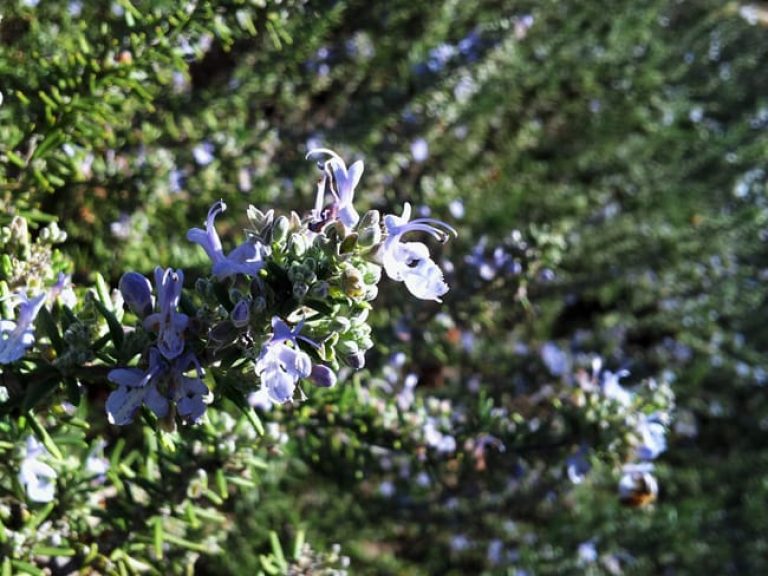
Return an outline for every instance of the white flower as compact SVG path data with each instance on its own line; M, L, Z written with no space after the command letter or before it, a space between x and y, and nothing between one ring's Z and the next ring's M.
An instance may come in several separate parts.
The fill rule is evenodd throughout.
M420 231L429 234L441 242L447 240L449 234L457 235L455 230L444 222L429 218L420 218L410 221L411 207L409 203L405 203L402 216L388 215L383 218L387 236L382 246L380 254L383 266L388 276L395 281L403 281L410 292L419 299L441 301L440 297L448 291L448 287L443 278L443 273L431 258L427 246L418 242L401 242L401 237L409 232Z

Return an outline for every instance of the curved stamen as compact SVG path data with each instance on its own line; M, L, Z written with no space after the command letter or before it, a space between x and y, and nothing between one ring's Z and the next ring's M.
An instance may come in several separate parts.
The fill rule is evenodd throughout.
M411 220L409 224L414 224L418 223L429 224L434 226L443 228L455 236L459 236L457 232L453 227L446 223L442 221L436 219L428 218L418 218L418 219Z
M398 227L394 232L393 237L397 236L401 236L407 233L415 231L420 231L428 234L439 241L444 242L447 236L447 233L433 226L419 223L415 221Z
M329 149L325 148L316 148L311 150L306 154L305 159L309 159L312 156L319 154L326 154L330 156L343 162L340 156L335 152Z

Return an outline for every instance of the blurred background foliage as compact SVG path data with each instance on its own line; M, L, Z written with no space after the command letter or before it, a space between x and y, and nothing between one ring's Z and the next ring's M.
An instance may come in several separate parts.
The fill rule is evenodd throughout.
M756 574L766 572L768 475L765 329L766 155L768 151L768 6L710 0L583 2L482 0L478 2L244 0L188 1L6 1L0 14L0 225L20 213L40 228L53 219L70 234L60 250L72 258L75 283L88 284L99 271L114 286L123 270L148 273L157 265L203 270L204 256L184 239L187 228L201 224L210 203L222 197L230 207L228 237L239 235L247 206L311 209L315 176L304 156L311 147L326 146L366 163L357 206L390 210L404 201L459 228L460 238L442 251L452 288L442 309L381 290L375 319L377 351L365 370L298 405L269 414L288 436L272 456L283 463L257 490L228 504L225 520L235 526L223 555L199 560L200 573L254 573L274 528L288 541L302 528L320 550L341 542L356 574L584 573L595 574ZM611 452L602 426L590 424L562 408L579 368L587 370L595 353L613 370L629 369L629 385L662 374L676 392L676 413L669 446L658 467L661 490L657 504L637 509L618 505ZM459 445L452 457L435 458L390 408L408 372L417 376L416 401L451 421ZM584 446L594 447L588 479L574 487L564 473L568 456ZM506 449L476 450L479 434L493 434ZM544 349L558 351L563 371L547 360Z

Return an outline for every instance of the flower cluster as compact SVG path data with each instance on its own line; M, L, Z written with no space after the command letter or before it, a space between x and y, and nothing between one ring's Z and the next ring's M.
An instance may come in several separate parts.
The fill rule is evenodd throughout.
M143 276L133 272L126 273L120 280L120 290L127 305L143 322L144 329L156 335L156 339L146 353L149 367L145 370L133 367L113 369L107 377L119 387L111 393L106 403L106 410L110 422L119 426L131 422L136 412L142 405L146 405L158 418L166 418L175 411L184 421L195 422L202 417L209 394L208 387L202 382L203 370L194 353L187 348L186 332L191 318L177 310L183 286L184 272L157 267L155 271L155 281L157 292L157 302L153 297L150 284Z
M195 283L195 297L187 297L181 312L184 271L158 268L155 272L156 299L146 277L131 271L122 277L119 288L126 305L141 321L140 328L148 343L142 351L140 363L114 369L107 378L117 386L107 401L107 412L111 423L122 425L131 422L140 406L145 406L159 418L173 420L176 415L190 424L201 420L212 395L203 379L209 371L216 389L262 407L286 403L303 396L302 380L325 388L334 386L342 364L357 370L365 365L365 352L373 346L367 319L383 270L390 279L402 282L416 298L438 301L449 290L441 270L431 258L428 245L404 238L420 231L443 243L456 231L446 223L432 218L411 218L411 206L406 203L400 216L370 211L361 217L353 203L364 169L362 160L348 165L332 149L312 149L307 157L322 157L315 207L305 215L277 216L250 206L245 240L225 253L214 220L227 209L223 200L212 204L203 228L190 229L186 239L202 247L211 262L210 274Z
M658 493L658 483L653 474L654 467L653 461L667 449L666 435L673 401L666 389L651 379L646 386L648 393L659 397L656 402L648 402L636 392L628 390L619 381L630 374L625 369L616 373L602 369L602 359L595 357L592 363L592 374L582 371L577 374L576 379L577 384L582 391L601 397L612 406L628 428L631 448L628 461L623 464L618 488L620 501L628 505L638 506L647 504L655 500ZM569 477L579 468L579 463L584 463L584 453L583 449L569 461ZM645 411L645 406L650 405L655 408L650 412Z

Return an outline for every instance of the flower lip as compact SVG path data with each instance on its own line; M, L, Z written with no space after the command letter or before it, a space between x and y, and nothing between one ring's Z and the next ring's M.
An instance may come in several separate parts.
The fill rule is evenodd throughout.
M428 218L420 218L409 222L411 214L411 206L406 202L401 216L389 215L384 216L384 225L387 235L380 249L380 256L385 271L390 278L396 281L403 281L410 292L419 299L441 302L440 297L447 293L448 287L444 280L442 271L430 257L429 250L426 245L420 242L401 242L402 235L417 231L426 233L441 242L445 242L451 234L456 235L456 231L449 225L439 220Z
M30 299L23 291L13 295L19 304L17 321L5 320L0 321L0 364L7 364L18 360L23 357L27 350L34 342L34 329L33 324L48 295L44 292Z

